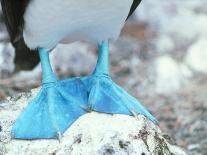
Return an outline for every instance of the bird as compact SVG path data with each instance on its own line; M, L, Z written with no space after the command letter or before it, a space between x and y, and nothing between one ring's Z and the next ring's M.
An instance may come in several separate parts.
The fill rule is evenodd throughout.
M35 67L40 60L42 69L42 82L40 91L21 113L15 122L11 130L12 137L16 139L50 139L61 138L65 131L81 116L89 112L94 111L101 113L114 114L121 114L135 116L141 114L145 116L154 123L157 123L156 118L135 98L129 94L112 80L109 73L109 45L111 41L117 39L126 21L134 12L141 2L141 0L58 0L1 0L2 9L5 21L10 37L11 42L16 50L16 55L15 60L21 69L29 69ZM93 72L87 76L81 77L76 77L63 80L58 80L50 64L49 53L60 43L68 44L81 40L88 41L97 44L98 50L98 54L97 63Z

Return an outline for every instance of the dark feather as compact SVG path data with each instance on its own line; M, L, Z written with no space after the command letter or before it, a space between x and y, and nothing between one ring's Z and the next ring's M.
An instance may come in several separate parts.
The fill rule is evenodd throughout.
M132 5L129 13L127 19L131 16L139 5L142 0L133 0L133 4Z
M35 50L30 50L26 45L23 38L23 31L24 21L23 17L24 15L25 9L30 0L1 0L2 9L4 17L4 19L8 32L10 36L11 43L12 43L15 49L15 53L16 53L14 62L15 60L16 71L21 70L28 70L32 69L38 64L39 60L38 52Z

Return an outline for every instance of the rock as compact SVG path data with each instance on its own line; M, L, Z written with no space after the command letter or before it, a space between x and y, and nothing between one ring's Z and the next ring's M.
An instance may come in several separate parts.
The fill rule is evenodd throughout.
M187 67L178 63L178 62L169 56L165 55L164 56L158 57L155 61L156 83L156 91L159 93L171 93L171 92L179 90L185 83L186 85L187 80L186 76L190 76L191 74Z
M206 19L206 9L207 8L203 9L203 6L205 6L207 2L205 1L188 1L187 3L183 3L179 1L171 1L171 2L160 0L155 0L153 1L149 0L145 0L140 4L139 9L136 10L135 14L137 18L137 20L147 23L153 26L155 26L160 30L162 34L167 32L169 35L169 33L173 35L173 34L177 36L176 38L181 37L181 38L190 39L190 40L198 36L195 35L204 36L206 36L207 32L205 28L207 23L205 17ZM191 21L196 18L198 22L193 22ZM194 10L198 10L201 12L199 13ZM150 12L149 10L150 7Z
M14 49L10 43L0 43L0 78L4 78L8 77L8 75L12 73L14 69L13 58L14 60Z
M188 66L193 70L197 72L206 73L207 73L207 44L206 45L207 39L201 39L198 41L190 47L186 55L185 61Z
M172 51L173 51L173 50L175 46L173 41L169 36L165 35L158 37L155 41L156 50L161 53L166 53Z
M56 70L63 74L66 73L70 72L70 74L77 75L87 74L93 71L95 65L97 60L97 56L95 54L96 49L93 45L83 42L76 42L72 44L59 44L52 52L51 61L53 65Z
M51 154L62 155L66 154L75 155L123 155L127 154L134 155L148 155L152 154L159 155L161 154L166 155L170 155L174 154L179 155L186 155L185 151L177 146L162 133L158 126L155 125L144 117L140 115L135 118L130 116L122 115L111 115L92 112L85 115L80 118L67 130L60 143L58 140L38 140L32 141L12 140L10 136L10 130L12 125L22 109L26 106L28 101L31 100L38 91L37 89L31 92L20 94L14 97L10 97L5 101L0 104L0 125L1 129L0 134L0 154L7 155L20 155L18 154L31 155Z

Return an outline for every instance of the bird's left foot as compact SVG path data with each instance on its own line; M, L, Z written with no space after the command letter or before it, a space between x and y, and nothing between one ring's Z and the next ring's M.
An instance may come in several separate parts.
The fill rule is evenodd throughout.
M88 104L88 106L91 111L95 111L100 112L112 114L122 114L135 116L139 114L141 114L145 116L152 121L152 122L157 123L157 121L155 117L146 110L144 106L140 105L142 104L116 84L114 83L108 75L104 74L100 75L93 75L86 77L82 79L89 93Z

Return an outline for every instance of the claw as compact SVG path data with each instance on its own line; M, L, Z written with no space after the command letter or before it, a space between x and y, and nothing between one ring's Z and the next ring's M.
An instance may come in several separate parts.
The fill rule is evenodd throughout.
M134 110L130 110L131 114L135 117L139 116L138 115Z
M59 133L58 131L57 136L59 143L63 142L62 141L62 135L60 131Z

